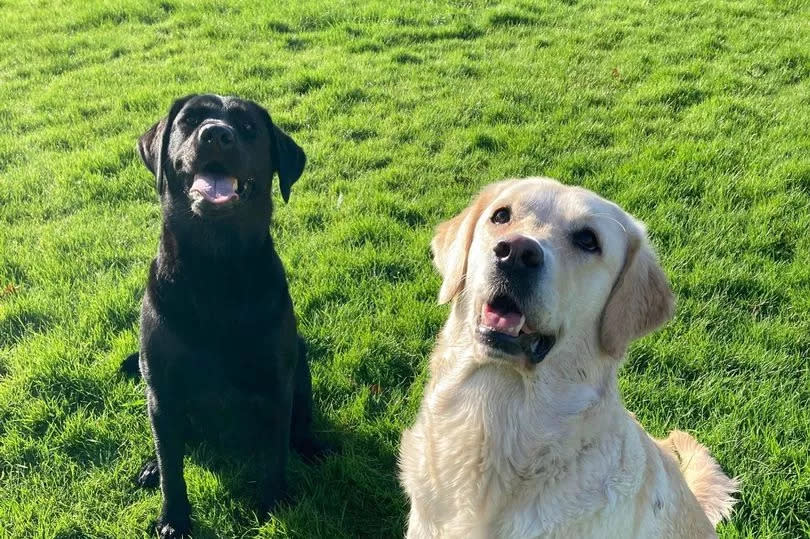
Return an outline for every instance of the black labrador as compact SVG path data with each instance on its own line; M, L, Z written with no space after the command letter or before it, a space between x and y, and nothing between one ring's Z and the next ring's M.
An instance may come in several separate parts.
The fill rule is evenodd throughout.
M250 101L214 95L192 95L176 100L167 115L139 138L138 149L143 162L155 176L162 209L163 222L157 257L152 262L141 313L139 369L146 383L148 409L158 461L146 465L138 480L143 484L160 481L163 503L156 529L161 538L181 537L190 531L190 509L183 472L184 447L192 431L220 437L224 442L262 455L264 472L257 482L262 506L268 509L285 494L285 467L290 446L310 458L325 448L312 437L311 380L303 344L299 337L285 273L270 234L272 176L277 173L283 198L287 202L292 185L301 176L306 160L304 152L290 137L274 125L266 109Z

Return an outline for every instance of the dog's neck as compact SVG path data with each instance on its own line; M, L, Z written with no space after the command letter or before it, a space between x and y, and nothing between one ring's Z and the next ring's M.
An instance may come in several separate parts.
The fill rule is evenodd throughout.
M185 230L174 230L164 223L157 255L158 279L174 282L181 276L183 281L206 283L219 282L219 292L227 293L235 288L244 288L245 284L267 276L274 271L282 271L270 234L266 229L263 234L257 233L252 237L244 237L222 234L218 231L200 234L199 230L192 234Z
M593 347L575 343L561 343L531 372L500 360L483 360L475 356L473 332L461 317L451 316L442 332L431 362L431 381L426 394L428 413L440 418L464 417L463 421L455 424L460 428L480 430L481 436L490 446L485 451L494 451L507 447L521 455L528 464L534 462L533 455L549 455L560 462L575 458L579 450L623 422L624 418L617 417L616 410L621 410L617 378L618 362L608 358L590 357L589 352ZM513 461L516 454L502 456Z
M232 261L238 263L245 258L251 258L262 252L268 245L272 247L272 240L269 233L270 219L269 210L266 216L255 217L250 220L237 215L214 220L184 215L177 217L172 217L177 212L164 211L160 245L160 256L172 257L184 260L215 258L222 262Z
M524 436L541 445L553 445L595 432L589 425L594 423L602 427L601 409L614 407L620 400L618 394L618 363L613 359L589 356L590 347L575 343L559 343L542 363L530 369L511 364L507 361L476 358L473 331L464 323L452 317L443 331L437 347L438 354L432 359L432 379L429 392L438 396L441 407L452 405L443 397L454 394L454 402L463 396L478 395L474 400L482 410L481 420L493 422L493 428L503 424L498 416L504 414L531 417L531 425L537 425L539 430L520 428L514 430L515 436Z

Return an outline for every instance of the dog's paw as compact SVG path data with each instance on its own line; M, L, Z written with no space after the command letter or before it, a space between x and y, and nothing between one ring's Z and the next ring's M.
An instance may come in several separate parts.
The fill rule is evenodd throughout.
M155 488L159 486L160 480L160 472L157 460L156 459L152 459L145 464L139 473L135 480L136 484L143 488Z
M160 539L175 539L186 538L191 535L191 508L187 499L183 495L182 499L175 499L169 504L164 498L159 518L155 524L154 529Z
M312 437L309 437L302 440L294 441L293 448L305 462L312 464L323 460L328 457L339 453L339 448L332 444Z
M290 494L286 489L280 492L275 491L273 492L263 492L259 497L259 514L266 515L272 514L278 507L290 503L292 499Z
M155 528L156 533L160 539L180 539L189 537L190 531L190 524L183 525L172 523L158 523Z
M259 483L258 494L257 498L259 514L269 515L273 513L280 506L288 504L292 501L292 494L288 487L286 480L278 481L270 481L266 480Z

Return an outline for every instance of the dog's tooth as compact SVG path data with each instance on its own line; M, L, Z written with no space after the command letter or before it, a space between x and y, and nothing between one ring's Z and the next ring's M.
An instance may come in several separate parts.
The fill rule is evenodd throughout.
M231 181L234 192L238 190L238 181L236 178L232 178Z

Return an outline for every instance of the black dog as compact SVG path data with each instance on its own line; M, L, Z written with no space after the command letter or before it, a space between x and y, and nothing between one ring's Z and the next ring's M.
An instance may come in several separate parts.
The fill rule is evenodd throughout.
M164 216L157 257L152 262L141 314L139 367L147 386L148 409L158 462L146 465L139 481L146 483L159 477L163 504L156 530L162 538L180 537L190 531L190 510L183 473L184 448L190 431L203 430L220 435L233 445L255 447L263 452L267 472L258 482L263 507L270 508L285 492L285 467L290 446L310 457L322 447L311 436L311 379L302 344L300 340L284 271L269 234L272 176L277 173L285 203L306 162L300 146L273 124L266 110L251 101L213 95L191 95L175 101L167 116L139 138L138 151L155 178Z

